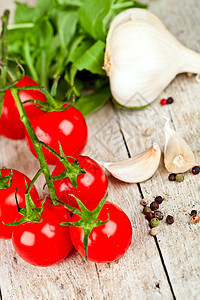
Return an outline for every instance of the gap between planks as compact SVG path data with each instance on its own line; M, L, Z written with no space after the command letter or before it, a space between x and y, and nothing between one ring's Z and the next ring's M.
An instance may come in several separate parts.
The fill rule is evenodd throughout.
M156 247L158 251L161 262L163 268L169 285L172 295L173 299L176 300L176 297L174 291L167 268L165 263L164 258L162 254L162 252L157 240L157 238L155 235L154 239L156 246ZM125 146L127 153L129 158L131 158L131 156L129 148L124 135L123 130L120 126L120 123L119 125L120 133L121 133ZM144 198L144 196L140 183L137 183L137 185L139 192L141 196L141 198ZM116 108L113 109L116 110ZM116 113L117 115L117 112Z

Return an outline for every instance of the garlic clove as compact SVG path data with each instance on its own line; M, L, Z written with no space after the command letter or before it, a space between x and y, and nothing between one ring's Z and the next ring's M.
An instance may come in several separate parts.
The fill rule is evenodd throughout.
M166 142L165 140L164 159L164 163L167 170L171 173L183 173L187 171L193 167L195 163L195 158L194 154L187 143L185 141L182 137L178 135L175 131L170 128L170 121L168 118L165 124L165 134Z
M155 142L150 148L143 152L133 157L123 161L115 162L106 162L102 163L105 168L111 175L120 180L125 182L132 183L136 183L145 181L152 177L156 171L158 167L160 162L161 152L160 147Z
M179 73L185 72L200 73L200 54L194 52L181 45L156 16L146 10L135 8L123 11L115 17L110 27L107 38L105 56L104 67L110 80L110 85L112 94L116 101L122 105L127 107L142 106L146 105L152 102L176 76Z

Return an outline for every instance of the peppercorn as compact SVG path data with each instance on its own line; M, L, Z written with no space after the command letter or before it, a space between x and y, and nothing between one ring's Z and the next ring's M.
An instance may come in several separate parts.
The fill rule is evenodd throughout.
M196 216L197 214L197 210L192 210L190 214L192 216L196 215L194 216Z
M146 129L143 133L143 135L147 137L152 135L152 130L148 128L149 129Z
M172 173L171 174L170 173L168 177L169 181L176 181L176 174Z
M167 104L171 104L175 101L174 100L172 97L168 97L170 98L167 98L166 102L167 100Z
M153 216L152 212L148 212L145 217L150 223L151 219L153 219L154 216Z
M190 222L194 224L194 223L198 223L200 220L200 216L193 215L192 217L191 215Z
M200 172L200 167L198 166L194 166L192 169L192 173L195 175L199 174Z
M150 212L151 212L151 208L149 207L144 207L143 212L145 215Z
M158 204L161 204L163 201L163 197L159 196L158 196L156 197L155 197L154 201L158 202Z
M176 177L176 181L178 182L182 182L184 179L184 175L182 174L177 174Z
M150 223L152 227L157 227L159 224L159 220L156 218L152 218L154 219L151 219Z
M158 230L155 226L154 228L151 228L150 232L149 230L150 235L155 236L158 234Z
M154 214L154 218L156 218L160 220L164 219L163 218L163 213L160 211L155 211Z
M169 215L166 217L166 222L170 225L174 223L174 219L173 216Z
M140 202L140 204L145 206L146 205L148 204L148 200L145 198L143 198Z
M160 104L162 105L166 105L167 104L167 100L164 98L160 100Z
M157 201L153 201L150 205L151 210L154 211L158 209L159 209L159 203Z

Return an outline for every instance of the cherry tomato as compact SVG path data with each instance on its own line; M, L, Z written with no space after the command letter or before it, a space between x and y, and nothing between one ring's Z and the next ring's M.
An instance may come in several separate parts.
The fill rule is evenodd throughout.
M120 258L127 250L131 244L132 236L132 227L130 221L128 217L119 207L108 201L106 201L98 217L99 220L105 221L109 218L108 222L100 226L93 229L89 237L88 242L88 260L99 263L104 263L113 261ZM83 243L84 233L84 229L80 227L69 227L72 244L81 256L85 257L84 247ZM79 221L80 217L74 214L72 218L72 222ZM90 204L91 205L87 208L92 211L95 207L94 204Z
M12 232L14 227L4 225L2 222L7 223L14 222L15 218L18 213L16 204L15 195L15 191L18 186L17 193L17 199L20 207L23 208L25 207L25 193L26 189L25 180L26 179L28 186L30 182L30 180L27 176L20 172L16 170L12 170L13 172L13 177L12 184L9 188L1 189L0 190L0 238L8 239L11 238ZM31 197L33 201L37 200L39 197L36 188L33 186L30 193ZM6 176L10 174L10 170L5 169L1 169L0 171L2 176Z
M5 93L4 101L1 114L0 123L0 134L8 138L16 140L25 138L25 128L23 123L21 122L18 110L14 100L9 89ZM33 99L39 100L44 102L46 99L44 95L40 91L30 90L19 91L19 96L22 102ZM28 86L35 86L39 85L27 76L25 76L15 85L19 87ZM33 103L24 103L24 107L28 116L29 117L38 110Z
M28 222L21 225L15 226L13 231L12 238L12 242L15 249L19 256L24 260L29 263L33 265L40 266L50 266L60 262L68 255L72 248L72 245L69 234L69 228L60 226L59 223L63 222L63 220L67 222L71 221L71 217L65 208L61 206L53 206L50 200L46 200L44 204L44 209L41 215L43 221L39 223L34 223Z
M77 176L77 188L74 187L68 177L60 180L54 181L54 184L58 199L74 207L78 207L76 200L68 194L72 194L81 200L86 207L89 203L93 202L97 205L105 195L107 190L108 184L107 178L105 173L98 163L93 160L87 156L80 155L75 157L78 161L81 168L85 169L86 173L81 174ZM60 162L55 168L51 176L56 176L60 174L64 171L64 165ZM68 158L69 162L74 162L74 159Z
M39 140L43 142L59 153L59 141L63 149L65 155L69 155L73 156L81 153L86 145L87 139L87 126L84 118L81 112L74 108L75 107L71 107L66 110L61 112L38 112L33 115L30 119L31 124ZM48 164L57 164L59 161L51 152L43 147L43 151ZM27 132L26 137L27 143L29 147L33 154L37 157L36 153L31 140Z

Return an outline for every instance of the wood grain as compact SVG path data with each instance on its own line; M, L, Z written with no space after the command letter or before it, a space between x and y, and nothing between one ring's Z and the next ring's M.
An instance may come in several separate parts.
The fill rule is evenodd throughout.
M151 180L141 184L142 191L147 198L152 199L157 195L162 195L167 198L161 206L166 218L169 213L175 217L175 224L168 226L163 221L159 227L158 242L161 249L173 288L178 299L198 299L200 291L199 282L200 263L199 262L199 237L200 229L199 224L196 226L189 224L189 214L192 209L200 209L199 202L200 190L198 176L194 176L189 172L185 175L185 179L184 183L168 182L168 173L164 167L163 163L161 163L159 170ZM124 134L127 141L128 147L132 155L140 152L147 148L155 141L163 148L165 142L163 128L165 122L162 115L168 116L172 122L172 126L189 144L195 153L197 164L200 162L200 144L199 140L200 130L199 131L200 111L199 101L200 85L196 82L195 77L189 78L185 75L179 75L153 104L145 112L118 112L119 120L121 128L125 128ZM200 36L199 24L200 10L196 8L199 6L199 1L163 1L159 3L153 2L150 6L150 10L160 17L173 34L185 45L200 52L199 36ZM163 107L159 105L159 99L171 96L175 99L175 104ZM149 137L144 138L142 134L144 128L152 128L153 134ZM134 138L130 139L129 136L132 131Z
M170 214L174 215L175 222L172 226L168 226L163 222L159 225L158 248L153 238L148 233L149 229L148 224L141 212L142 208L139 203L141 196L137 185L123 184L109 176L109 200L120 206L130 218L133 228L133 243L125 255L118 261L108 264L97 264L86 262L74 251L61 264L48 268L37 268L29 265L20 259L13 249L10 241L0 241L0 283L3 300L38 299L58 300L63 299L131 299L135 300L156 299L173 299L172 294L160 256L162 253L167 271L177 299L199 299L200 289L199 285L200 263L199 257L200 229L199 224L189 225L189 212L194 208L200 211L199 198L200 194L199 177L189 173L185 175L185 182L178 184L167 180L168 175L162 163L154 177L141 185L143 193L151 201L155 195L163 195L167 198L162 205L162 210L165 215ZM169 116L175 129L188 141L194 151L198 162L200 158L199 123L200 117L199 104L200 86L195 80L184 75L179 75L160 97L173 96L175 100L174 104L170 106L160 107L158 98L147 110L135 112L118 110L109 104L102 109L87 118L89 130L89 141L84 153L98 160L110 160L123 159L128 157L125 141L132 156L147 148L155 141L164 147L163 123L162 114ZM198 0L158 0L151 0L149 9L156 13L181 42L195 50L200 51L199 31L200 21L200 5ZM38 163L29 151L24 141L12 141L0 137L0 165L18 169L32 177L37 169ZM150 137L143 137L143 131L147 128L151 128L153 133ZM37 186L42 196L42 179ZM7 6L13 2L6 0ZM4 7L1 0L0 8Z

